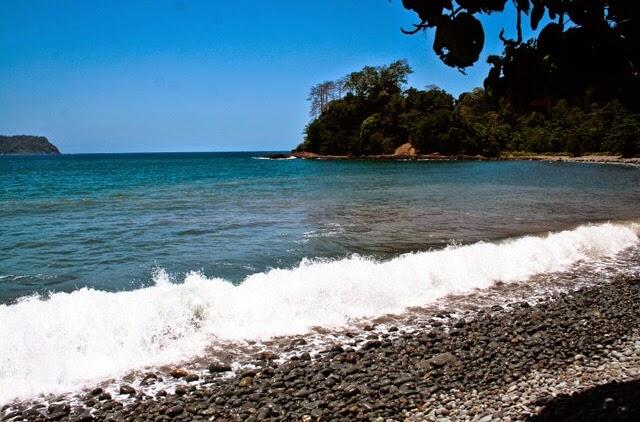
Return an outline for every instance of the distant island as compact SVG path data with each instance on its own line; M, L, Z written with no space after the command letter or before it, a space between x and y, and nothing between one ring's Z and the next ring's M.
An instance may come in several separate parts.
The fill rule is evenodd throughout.
M0 155L35 155L46 154L59 155L60 153L57 147L50 142L46 137L40 136L19 135L15 136L0 136Z

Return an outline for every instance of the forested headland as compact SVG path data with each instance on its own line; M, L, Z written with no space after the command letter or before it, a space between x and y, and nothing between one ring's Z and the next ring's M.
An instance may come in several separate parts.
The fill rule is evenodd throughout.
M433 85L422 90L406 86L408 77L412 70L406 61L401 60L387 65L375 67L367 66L336 81L327 81L314 86L310 93L312 121L306 127L304 141L296 150L328 155L364 156L370 155L392 154L396 148L408 142L421 154L439 153L446 155L481 155L493 157L506 153L568 153L576 156L588 153L604 153L629 157L640 154L640 114L632 112L617 100L600 101L587 91L581 98L572 100L561 99L553 103L519 110L505 99L491 99L481 87L456 97Z
M427 32L433 51L445 64L461 71L477 62L485 46L484 16L503 13L507 7L515 8L515 39L509 39L502 30L499 37L504 47L502 54L487 56L490 69L482 87L455 97L435 86L424 89L407 88L407 76L412 72L407 62L401 61L378 67L368 66L337 81L324 82L313 87L310 96L313 120L306 126L304 142L297 149L327 155L366 155L387 154L409 141L420 154L434 153L496 156L506 152L583 154L604 153L630 157L640 155L640 2L620 0L402 0L402 7L416 13L418 22L402 32L409 35ZM523 39L523 25L528 23L534 36L528 40Z

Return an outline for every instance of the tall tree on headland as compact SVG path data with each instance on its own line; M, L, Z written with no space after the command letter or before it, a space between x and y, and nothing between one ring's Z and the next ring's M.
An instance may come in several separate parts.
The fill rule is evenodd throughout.
M338 83L331 81L326 81L315 85L311 88L309 96L307 100L311 102L310 114L314 117L323 113L326 109L330 101L335 100L338 96Z
M383 91L389 94L400 93L407 82L408 75L413 72L406 60L399 60L390 64L377 67L369 66L365 66L361 71L353 72L346 76L344 84L348 92L352 93L353 95L367 97L376 97Z

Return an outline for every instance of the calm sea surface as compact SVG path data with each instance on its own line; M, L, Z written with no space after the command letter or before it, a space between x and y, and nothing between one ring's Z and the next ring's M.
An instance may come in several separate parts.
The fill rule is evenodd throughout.
M355 254L385 259L409 251L424 251L454 242L468 243L568 228L587 222L640 218L640 169L624 166L530 162L401 162L270 160L253 159L260 153L166 154L74 155L43 157L0 157L0 303L8 303L27 294L77 290L85 286L108 291L133 290L150 284L155 270L161 268L178 278L191 271L240 283L247 275L273 268L290 268L305 258L341 258Z

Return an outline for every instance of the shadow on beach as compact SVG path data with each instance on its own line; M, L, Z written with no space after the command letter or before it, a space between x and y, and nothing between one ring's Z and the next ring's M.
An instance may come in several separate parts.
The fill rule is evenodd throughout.
M614 382L598 386L591 389L569 395L562 395L544 404L545 408L541 413L528 419L528 421L622 421L640 421L640 380L626 382Z

